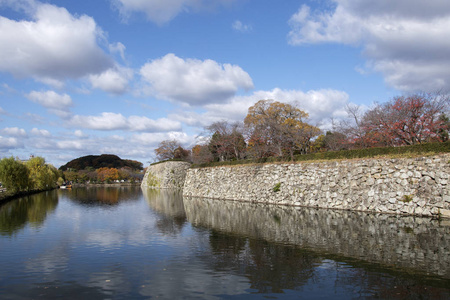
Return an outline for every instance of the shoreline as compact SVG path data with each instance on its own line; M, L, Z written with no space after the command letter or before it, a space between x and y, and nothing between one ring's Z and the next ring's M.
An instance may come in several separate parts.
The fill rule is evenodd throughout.
M44 190L42 190L24 191L16 193L10 193L6 191L0 193L0 206L18 198L28 196L39 193L53 190L58 189L60 188L58 187ZM140 186L142 182L138 182L134 183L116 183L104 184L100 183L90 184L80 184L76 183L72 185L74 188L81 187L110 187L133 186Z
M16 193L8 193L7 191L5 192L0 193L0 206L17 198L28 196L39 193L53 190L58 188L50 188L52 189L41 190L23 191Z

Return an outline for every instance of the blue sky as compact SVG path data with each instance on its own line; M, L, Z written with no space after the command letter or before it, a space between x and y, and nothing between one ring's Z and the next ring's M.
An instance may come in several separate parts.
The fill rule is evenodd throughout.
M268 99L295 104L310 114L309 122L326 130L331 127L331 119L345 118L345 106L350 103L368 107L375 102L384 102L396 95L418 91L449 91L450 76L450 2L446 0L303 0L100 0L94 1L50 0L0 0L0 157L16 156L24 160L32 154L42 156L57 167L79 156L108 153L140 161L146 165L155 158L153 151L163 139L178 139L187 149L196 144L204 126L220 120L243 120L249 107L259 100Z

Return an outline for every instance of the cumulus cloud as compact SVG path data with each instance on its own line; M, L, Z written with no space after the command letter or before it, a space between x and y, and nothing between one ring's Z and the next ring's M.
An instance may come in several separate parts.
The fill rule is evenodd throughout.
M31 130L31 134L36 135L34 136L49 137L51 136L51 134L48 130L42 129L34 128Z
M26 1L20 0L16 3L31 5L26 12L30 14L30 20L21 20L17 21L0 16L0 67L0 71L8 72L17 77L32 77L38 80L56 85L67 78L80 78L90 74L100 73L113 66L113 61L101 48L98 44L99 40L104 40L104 34L92 18L85 15L73 16L64 8L35 1ZM19 6L6 2L14 8Z
M39 104L47 108L62 109L68 106L72 106L73 103L70 96L66 94L59 94L53 91L49 91L43 92L33 91L27 94L27 98L34 102Z
M220 64L212 60L183 59L178 57L173 54L168 54L160 59L156 59L146 64L141 68L140 73L144 81L149 84L146 88L146 92L158 97L192 105L201 105L212 102L221 102L233 96L239 89L243 89L247 90L253 88L252 77L238 66L229 64Z
M305 92L298 90L285 90L277 88L267 91L262 90L256 91L251 95L247 96L236 96L226 103L220 104L211 104L205 105L206 112L201 114L194 112L186 112L170 115L169 117L185 123L191 126L203 127L209 125L213 122L225 119L232 121L243 121L248 112L248 108L258 102L256 101L269 99L294 105L298 107L309 114L309 118L308 122L326 129L331 126L330 122L331 118L341 118L346 116L345 107L349 100L348 94L342 91L326 89L320 90L312 90Z
M179 14L183 12L195 11L209 9L215 6L229 4L235 0L212 0L214 1L206 0L112 0L112 2L118 9L121 15L126 19L133 13L138 12L144 13L149 20L159 25L162 25L172 20Z
M23 143L18 140L17 138L13 137L6 137L0 136L0 149L5 149L3 150L19 148L23 147Z
M15 127L8 127L0 130L0 134L1 133L8 136L23 137L27 136L27 134L25 130L21 128Z
M133 78L133 70L128 68L119 67L115 67L107 70L99 74L95 74L88 76L93 88L97 88L113 94L122 94L127 91L129 81Z
M237 20L232 23L232 28L237 31L240 32L247 33L252 31L252 26L247 24L243 24L241 21Z
M194 144L195 138L183 132L179 131L174 131L170 132L162 133L163 132L155 133L146 133L134 134L131 138L131 142L138 145L154 147L156 148L161 141L166 140L175 140L179 141L182 145L190 146Z
M146 117L138 116L131 116L127 118L120 113L104 112L97 116L88 116L76 115L72 117L69 123L73 126L90 129L107 131L118 130L134 131L153 132L181 130L181 123L164 118L154 120Z
M49 110L49 112L57 115L63 118L66 118L70 116L70 108L73 104L72 100L70 96L66 94L59 94L53 91L49 90L44 92L33 91L26 95L27 98L32 101L41 105Z
M308 6L302 5L298 12L292 16L289 22L291 30L288 36L289 42L293 45L334 42L351 45L364 46L364 55L368 58L367 66L372 69L383 73L388 84L398 89L406 91L415 91L419 89L427 91L433 91L448 88L450 81L450 40L448 36L450 25L450 2L438 0L423 1L419 0L402 0L396 1L382 0L378 1L364 0L329 0L335 4L335 10L323 12L319 11L312 12Z
M68 150L66 149L75 150L80 150L84 148L84 145L82 141L74 140L67 140L63 141L58 141L56 144L58 148L59 149L63 149Z
M74 133L75 136L79 138L83 138L88 137L87 133L86 135L82 130L75 130Z

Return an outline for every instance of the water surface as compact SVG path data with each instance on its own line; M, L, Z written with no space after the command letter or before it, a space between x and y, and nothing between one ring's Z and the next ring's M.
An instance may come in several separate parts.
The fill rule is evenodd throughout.
M143 190L137 187L116 188L86 188L52 191L18 199L0 206L0 299L148 299L152 298L165 299L290 299L294 298L321 299L377 298L386 299L450 299L450 224L430 219L368 214L304 208L300 209L205 199L182 198L179 192Z

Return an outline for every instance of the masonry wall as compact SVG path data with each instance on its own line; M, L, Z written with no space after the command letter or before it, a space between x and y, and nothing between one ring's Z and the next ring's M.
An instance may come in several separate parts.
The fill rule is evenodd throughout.
M428 216L439 216L450 217L450 193L449 189L450 153L431 157L386 159L372 159L292 163L246 165L188 169L183 191L184 196L234 200L284 205L327 208L374 212Z
M143 179L141 186L146 188L177 189L182 189L184 184L187 170L190 168L191 164L186 162L176 161L169 161L167 162L151 165L148 167Z

